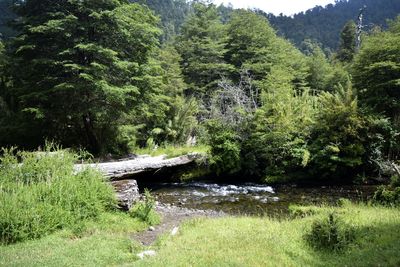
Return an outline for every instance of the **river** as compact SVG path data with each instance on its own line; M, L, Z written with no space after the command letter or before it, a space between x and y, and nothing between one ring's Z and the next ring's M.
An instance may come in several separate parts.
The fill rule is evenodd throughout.
M312 187L280 186L274 187L266 185L250 183L228 184L220 184L204 182L193 182L189 183L155 183L141 184L140 187L149 189L159 202L192 209L196 209L222 211L232 215L265 215L278 216L287 214L289 205L294 204L300 205L319 204L335 205L340 198L345 198L354 201L367 201L373 194L376 187L372 186L324 186Z

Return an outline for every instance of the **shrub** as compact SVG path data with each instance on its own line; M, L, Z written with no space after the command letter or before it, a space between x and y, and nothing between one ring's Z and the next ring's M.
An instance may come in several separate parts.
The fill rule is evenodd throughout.
M130 215L135 218L137 218L149 224L150 225L155 225L159 223L160 223L160 216L156 213L155 208L155 201L154 197L150 194L149 190L146 189L144 195L145 198L144 201L141 201L134 205L130 211Z
M211 148L210 151L211 155L210 162L211 167L218 175L227 173L228 174L233 174L241 170L241 150L240 137L237 132L223 124L217 121L210 121L207 126L210 137L209 144Z
M336 251L340 251L347 247L350 244L355 241L356 237L356 233L355 228L345 223L335 214L331 213L327 218L317 220L312 224L311 231L304 236L309 245L315 249L321 250Z
M78 157L70 152L60 150L53 152L54 146L50 146L43 152L38 153L28 152L17 152L13 149L3 149L3 155L0 159L0 243L8 244L40 237L62 228L74 226L82 220L96 218L104 211L115 207L116 202L113 190L104 180L103 176L98 172L92 169L86 169L78 173L74 172L73 164Z
M396 187L392 188L385 186L379 186L375 192L373 198L373 202L375 203L384 205L389 206L400 206L400 187Z
M290 205L289 208L290 215L294 218L302 218L314 215L318 213L318 208L310 206L311 207L305 206Z

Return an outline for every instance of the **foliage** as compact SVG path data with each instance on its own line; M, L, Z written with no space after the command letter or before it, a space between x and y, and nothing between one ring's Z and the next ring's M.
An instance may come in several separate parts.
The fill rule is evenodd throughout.
M305 72L305 65L304 56L287 41L276 36L275 32L270 25L267 19L248 10L239 9L234 11L228 24L228 32L227 51L225 56L228 62L235 66L236 71L232 77L235 82L239 81L241 71L245 71L249 72L252 78L254 85L260 89L263 87L261 81L270 73L273 66L277 65L281 65L292 68L294 75L294 81L298 89L302 89L302 83L305 77L301 77Z
M343 222L335 213L332 213L327 216L329 217L314 221L311 227L311 231L305 235L306 241L314 248L319 250L338 251L342 250L355 241L356 237L356 232L353 226L348 225Z
M308 55L307 61L308 71L307 82L312 90L321 91L328 91L332 92L338 84L345 84L348 79L348 74L340 64L335 64L334 62L330 62L318 44L316 44L309 40L302 42L303 50L306 50L306 55Z
M289 212L292 218L303 218L307 217L312 216L318 213L318 208L311 206L306 206L290 205L289 208Z
M327 92L320 95L321 110L317 117L317 122L314 127L311 139L314 140L310 146L313 156L313 162L315 167L316 175L321 177L333 175L337 177L347 176L356 168L360 166L365 162L366 148L366 139L367 123L365 118L358 108L358 101L350 84L345 88L339 85L338 91L332 94Z
M400 204L400 187L393 187L393 188L386 186L383 185L378 187L374 194L373 198L373 202L379 204L389 206L399 206Z
M397 160L400 154L398 95L399 19L388 22L388 31L376 30L363 38L363 44L353 63L352 58L356 52L354 41L355 24L351 20L342 30L340 47L336 54L331 53L309 33L301 42L302 53L288 41L278 36L272 26L277 18L255 10L234 9L230 6L218 6L202 1L186 2L182 0L154 1L105 0L100 2L63 0L51 5L49 1L27 0L14 7L20 19L14 21L17 37L0 46L0 146L20 145L26 148L33 149L43 144L46 139L57 141L66 147L85 148L95 155L108 153L123 155L134 152L156 154L165 151L175 156L183 144L209 144L213 169L218 173L251 175L268 182L281 182L305 179L329 182L348 177L343 182L351 182L363 172L369 175L384 174L383 168L388 162ZM326 14L351 6L352 13L359 0L338 2L325 8L317 8L295 16L291 19L279 16L288 23L307 18L313 14ZM396 7L391 1L385 0L382 5ZM161 22L149 8L145 4L161 15ZM165 29L163 37L158 25ZM339 26L332 22L333 29Z
M150 225L155 225L160 223L161 219L160 217L155 210L154 211L156 205L154 197L151 195L149 190L145 189L144 196L144 201L139 202L133 206L129 212L132 217L137 218L145 222Z
M128 4L124 1L104 1L97 3L90 1L62 1L54 5L44 1L31 0L22 2L16 12L24 18L17 27L22 31L12 44L13 64L12 68L14 85L13 94L18 101L18 112L27 114L28 119L38 124L37 134L56 140L67 146L82 145L88 147L92 152L99 153L104 145L114 138L118 120L125 111L140 103L140 95L144 93L143 78L146 74L146 67L150 54L157 44L159 31L156 27L157 19L150 11L136 4Z
M235 66L237 70L245 69L249 71L254 77L257 80L261 79L265 73L268 73L270 67L275 62L274 58L277 46L275 46L276 36L274 31L266 19L250 11L240 9L234 11L232 14L228 24L228 37L226 59Z
M43 152L16 152L12 149L5 149L1 158L0 173L0 183L0 239L1 243L12 243L41 237L62 228L71 227L84 220L97 218L100 214L115 207L116 202L113 190L110 186L106 184L103 178L98 172L91 169L86 169L76 173L73 168L76 156L64 150L53 151L49 145Z
M241 159L240 154L241 152L240 137L234 130L229 128L225 125L218 121L209 121L207 125L209 137L210 153L210 163L211 167L218 175L223 174L233 174L239 171L241 166Z
M396 120L400 110L399 97L400 85L399 81L400 77L400 33L399 29L400 21L400 16L395 21L391 22L389 30L385 32L375 32L364 39L361 49L355 60L353 75L354 77L354 85L359 91L360 97L360 101L372 108L375 112L380 112Z
M340 61L345 62L351 62L353 59L356 52L356 36L357 26L354 21L350 20L350 21L346 23L340 35L340 41L339 48L337 53L337 57Z
M307 90L300 92L295 91L293 81L294 77L292 72L282 67L277 67L272 69L271 73L266 80L264 92L261 97L263 105L259 109L255 115L253 130L244 150L244 157L254 162L254 166L248 166L247 169L257 175L265 177L268 182L274 182L277 177L283 177L291 172L306 167L309 163L311 156L307 146L307 141L314 123L315 111L315 97Z
M10 26L10 22L11 22L17 17L16 14L12 11L15 0L0 0L0 39L6 39L15 35L16 34Z
M193 13L187 19L183 25L180 33L176 39L176 48L182 58L181 65L185 80L189 88L185 91L186 95L193 95L200 99L204 100L207 107L207 100L217 86L217 82L221 76L225 76L230 73L232 67L224 61L224 57L226 41L225 38L225 27L221 22L215 5L211 4L207 5L199 2L193 3Z
M335 51L338 47L340 43L339 41L340 33L346 23L350 20L357 18L359 11L364 5L367 7L364 13L364 30L367 31L376 26L383 27L387 27L387 19L394 19L400 12L400 3L396 0L382 0L378 1L372 0L338 0L333 3L325 6L317 6L304 12L297 13L292 16L282 15L277 16L260 11L259 12L268 18L279 34L283 36L299 47L306 38L321 43L324 49Z
M209 150L209 147L205 145L197 145L193 146L191 145L181 146L183 145L179 146L165 145L167 146L162 146L155 148L157 149L149 148L137 148L132 151L136 153L137 154L147 154L153 156L167 155L167 158L171 158L189 154L192 153L200 153L206 155Z
M167 42L174 38L178 34L185 19L191 12L191 4L184 0L134 0L131 2L136 2L141 3L146 5L153 10L156 14L160 16L163 32L161 40L163 42Z
M141 104L131 110L124 120L127 125L133 125L137 129L136 140L136 146L145 147L149 143L156 145L172 144L176 145L185 143L190 136L194 134L197 122L195 118L198 109L196 101L192 98L186 98L183 91L186 87L179 64L181 58L177 52L170 44L166 44L163 48L156 51L157 54L151 62L143 84L146 88L142 95L142 99Z

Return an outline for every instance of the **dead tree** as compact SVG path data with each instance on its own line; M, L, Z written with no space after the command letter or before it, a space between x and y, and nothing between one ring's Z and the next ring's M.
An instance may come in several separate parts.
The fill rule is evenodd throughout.
M253 86L251 74L247 71L243 71L241 74L241 78L238 84L232 84L228 79L222 79L218 84L220 89L214 97L213 96L211 107L211 118L217 119L226 124L232 126L238 126L252 117L259 106L259 92L257 88Z

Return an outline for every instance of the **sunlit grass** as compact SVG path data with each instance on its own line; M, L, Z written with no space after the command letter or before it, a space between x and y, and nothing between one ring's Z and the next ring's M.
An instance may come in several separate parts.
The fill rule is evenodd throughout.
M178 235L172 237L166 235L151 248L145 248L130 238L131 233L145 229L146 224L121 213L105 213L97 220L86 223L84 231L77 237L73 231L64 230L38 240L0 247L0 266L196 266L400 266L400 209L346 203L341 207L312 207L313 213L302 213L304 218L299 217L280 219L249 217L228 217L216 219L197 219L188 221L181 226ZM339 252L320 251L310 247L304 237L309 231L313 222L333 212L356 229L356 241L344 250ZM153 258L139 260L136 254L147 249L156 249L157 255Z
M280 221L268 218L253 218L249 217L239 218L205 219L196 220L186 223L177 237L168 239L161 245L158 255L154 258L135 263L139 266L400 266L400 260L400 210L388 208L350 205L340 208L319 208L317 214L305 218L287 219ZM313 221L332 212L336 212L348 223L354 226L357 232L357 241L343 252L325 252L316 250L310 247L305 240L304 235L309 231Z
M98 220L86 223L84 231L78 236L72 231L64 230L38 240L30 241L7 246L0 246L0 266L113 266L122 265L134 262L137 258L134 252L141 247L128 236L133 233L147 228L146 224L137 219L134 219L128 215L120 212L102 214Z

